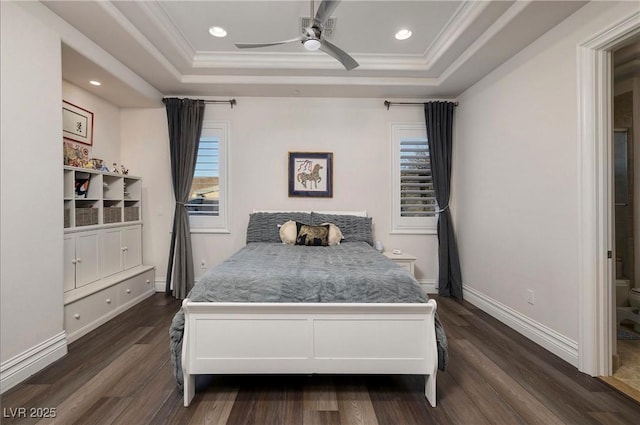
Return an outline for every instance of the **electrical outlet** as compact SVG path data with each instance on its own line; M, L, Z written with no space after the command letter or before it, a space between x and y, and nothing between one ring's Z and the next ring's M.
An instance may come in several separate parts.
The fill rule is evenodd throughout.
M203 258L200 263L200 268L202 269L206 269L206 262Z
M534 305L535 301L534 291L532 290L527 290L526 295L528 304Z

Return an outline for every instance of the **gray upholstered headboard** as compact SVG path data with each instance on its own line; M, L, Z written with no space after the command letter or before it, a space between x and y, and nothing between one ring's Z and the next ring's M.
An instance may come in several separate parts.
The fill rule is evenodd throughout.
M291 210L254 210L253 213L278 213L283 212L306 213L312 213L312 212L320 214L337 215L351 215L361 217L368 217L366 210L346 211L325 211L309 210L305 211Z

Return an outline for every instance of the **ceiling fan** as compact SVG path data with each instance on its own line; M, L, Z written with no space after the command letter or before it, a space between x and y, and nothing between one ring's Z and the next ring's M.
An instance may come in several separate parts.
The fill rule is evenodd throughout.
M320 50L336 59L348 70L358 67L359 65L350 55L324 38L322 34L325 25L330 16L340 2L332 0L322 0L315 16L311 21L312 23L310 27L305 28L300 36L293 39L275 42L259 43L235 43L235 46L241 49L250 48L256 48L272 46L300 41L306 49L311 51ZM313 17L314 5L313 0L311 0L311 17Z

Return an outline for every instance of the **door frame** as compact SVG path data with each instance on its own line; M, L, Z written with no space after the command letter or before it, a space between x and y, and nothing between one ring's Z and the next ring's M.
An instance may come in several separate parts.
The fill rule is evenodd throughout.
M578 287L579 318L578 365L579 370L592 376L608 376L612 375L613 331L615 324L614 293L614 263L607 253L613 252L612 156L613 138L612 113L613 79L612 70L612 52L630 38L640 35L640 12L636 12L616 24L605 29L577 47L579 112L578 153Z

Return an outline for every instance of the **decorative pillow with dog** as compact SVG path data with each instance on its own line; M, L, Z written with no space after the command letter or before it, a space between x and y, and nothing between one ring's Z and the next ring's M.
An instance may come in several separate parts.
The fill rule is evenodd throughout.
M298 229L297 234L296 245L317 246L329 246L329 232L330 226L328 225L313 226L300 223L296 223Z

